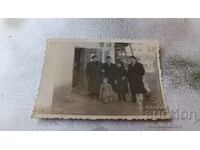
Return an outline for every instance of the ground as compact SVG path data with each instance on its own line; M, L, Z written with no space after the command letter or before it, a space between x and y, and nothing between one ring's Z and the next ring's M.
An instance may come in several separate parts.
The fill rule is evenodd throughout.
M157 110L158 111L162 109L163 111L163 106L161 94L159 87L159 83L157 79L156 81L155 74L153 75L148 75L148 79L150 90L151 88L151 93L149 98L144 98L142 105L137 104L139 103L134 103L130 101L130 95L128 94L126 95L127 99L127 101L119 101L116 93L113 93L113 101L108 104L105 104L101 101L96 99L92 99L89 95L89 93L85 90L77 89L71 92L71 94L66 96L61 99L58 99L54 100L54 102L52 106L52 110L54 114L78 115L135 115L139 116L144 115L147 113L153 114L152 110L155 110L155 106ZM152 82L151 84L149 83ZM158 113L160 112L155 112Z

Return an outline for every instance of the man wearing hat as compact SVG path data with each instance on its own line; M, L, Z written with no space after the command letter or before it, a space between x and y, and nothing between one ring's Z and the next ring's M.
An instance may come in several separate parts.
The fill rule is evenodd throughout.
M101 62L99 62L96 55L95 55L93 56L92 57L92 61L87 64L86 73L87 73L88 85L88 89L92 98L98 99L100 86L102 82L103 70L103 66Z
M136 102L136 94L146 94L147 92L145 88L144 89L143 77L145 73L145 71L143 66L144 65L138 62L137 61L136 57L135 56L131 56L130 58L130 62L131 62L128 67L128 79L130 87L130 89L132 97L132 101L135 102Z

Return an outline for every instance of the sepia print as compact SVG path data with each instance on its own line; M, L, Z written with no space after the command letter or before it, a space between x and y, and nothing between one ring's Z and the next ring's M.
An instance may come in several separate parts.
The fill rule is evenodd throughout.
M40 85L35 107L32 116L36 118L51 118L74 119L123 119L127 120L138 119L149 119L153 120L162 119L169 119L171 118L169 110L166 104L162 85L159 55L159 45L158 41L150 41L146 40L142 41L138 40L107 40L55 39L46 40L47 42L45 61Z

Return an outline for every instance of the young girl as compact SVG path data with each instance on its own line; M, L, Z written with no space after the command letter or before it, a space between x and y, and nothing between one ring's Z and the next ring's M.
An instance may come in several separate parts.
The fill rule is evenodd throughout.
M112 90L113 92L112 86L108 83L108 79L106 77L105 79L104 77L103 82L100 87L99 98L101 101L102 99L104 103L107 104L111 101L112 101Z

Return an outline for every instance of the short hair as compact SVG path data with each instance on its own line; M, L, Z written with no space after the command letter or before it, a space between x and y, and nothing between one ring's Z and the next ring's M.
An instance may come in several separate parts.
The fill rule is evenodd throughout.
M134 56L130 56L130 58L136 59L136 57Z
M107 56L106 59L111 59L111 57L109 56Z
M97 58L97 55L93 55L92 58L92 59Z

